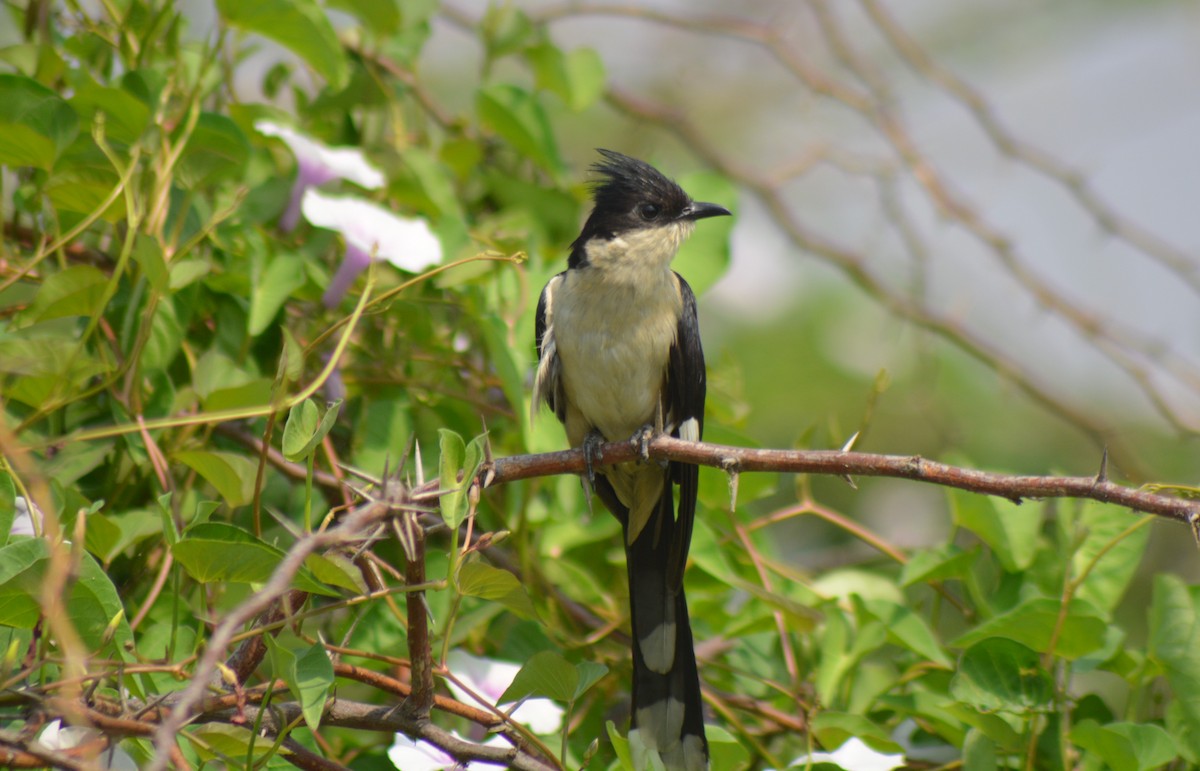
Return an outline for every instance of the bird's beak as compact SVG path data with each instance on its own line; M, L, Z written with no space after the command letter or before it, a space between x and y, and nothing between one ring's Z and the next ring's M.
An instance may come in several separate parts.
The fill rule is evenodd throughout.
M696 220L718 216L730 216L731 212L724 207L714 203L696 202L690 202L683 210L680 216L681 219L692 220Z

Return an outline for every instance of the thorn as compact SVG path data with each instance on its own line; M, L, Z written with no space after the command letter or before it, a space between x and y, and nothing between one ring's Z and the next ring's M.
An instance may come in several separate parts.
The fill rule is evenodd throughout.
M1108 464L1108 450L1107 445L1104 445L1100 468L1095 479L1095 484L1103 484L1108 482L1107 468Z
M398 468L403 468L407 465L412 452L415 440L416 439L415 434L409 436L409 439L399 461Z
M840 452L848 452L852 449L859 437L861 432L856 430L847 440L840 449ZM849 485L851 489L857 490L858 489L856 484L850 475L847 474L840 477Z
M414 455L416 462L417 484L419 488L425 485L425 479L419 444L419 441L414 438L413 442L414 450Z
M1194 511L1188 514L1188 520L1192 530L1194 538L1199 548L1200 546L1200 513Z

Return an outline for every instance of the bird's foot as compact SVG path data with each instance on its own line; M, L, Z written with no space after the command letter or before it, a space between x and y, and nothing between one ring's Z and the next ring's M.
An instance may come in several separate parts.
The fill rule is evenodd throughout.
M650 444L655 438L664 432L663 427L646 424L635 432L630 441L638 450L642 463L650 463ZM658 463L665 468L667 464L666 460Z
M598 430L593 429L585 436L581 447L584 453L586 472L586 478L590 487L594 487L595 479L595 462L602 460L603 455L601 449L606 440Z

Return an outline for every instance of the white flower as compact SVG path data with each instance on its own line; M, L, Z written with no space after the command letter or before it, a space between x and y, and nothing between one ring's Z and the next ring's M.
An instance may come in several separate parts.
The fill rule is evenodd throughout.
M856 737L852 737L833 753L815 752L799 757L790 764L788 768L804 767L810 763L831 762L848 771L890 771L905 766L904 754L890 755L881 753L873 749Z
M475 657L456 649L447 656L446 667L473 692L486 699L488 706L495 705L505 713L511 704L496 705L496 701L510 685L520 669L520 665ZM524 701L510 716L514 721L526 726L535 734L554 734L561 727L564 710L552 701L544 698L532 698ZM451 690L457 699L469 703L477 701L452 681L448 681Z
M48 749L56 751L70 749L101 736L101 731L92 728L73 726L63 726L60 720L55 720L44 728L38 738L39 743ZM138 767L131 756L113 742L94 759L99 768L115 771L138 771Z
M25 535L32 536L39 535L44 532L43 515L39 507L35 504L31 508L24 497L17 496L14 501L15 515L9 533L13 535Z
M401 270L415 273L442 262L442 245L423 218L401 218L380 206L357 198L325 196L313 188L304 193L302 208L304 216L312 225L338 231L346 241L347 252L323 299L327 308L336 305L356 277L369 263L372 256L385 260Z
M331 148L288 127L266 120L259 120L254 125L260 133L282 139L289 147L297 159L298 168L296 181L293 187L288 207L280 221L280 227L286 232L293 230L299 221L301 202L305 192L311 187L321 185L334 179L345 179L368 189L376 189L382 187L385 181L383 173L369 162L359 149L351 147Z
M416 741L402 734L395 734L393 745L388 749L388 756L395 767L401 771L441 771L445 769L456 769L461 767L455 759L440 748L424 740ZM498 735L494 735L483 745L509 747L509 743ZM482 761L472 761L471 767L503 765L489 763ZM456 732L450 732L455 738L460 738Z

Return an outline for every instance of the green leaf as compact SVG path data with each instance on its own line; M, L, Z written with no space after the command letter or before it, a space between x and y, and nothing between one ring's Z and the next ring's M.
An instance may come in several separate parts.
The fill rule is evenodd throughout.
M360 572L348 558L335 552L322 555L314 553L309 555L305 561L305 565L319 581L325 584L346 589L354 593L365 593L369 592Z
M13 166L33 166L47 170L51 169L59 157L74 140L79 130L78 116L69 104L55 93L31 78L13 74L0 74L0 165Z
M275 256L257 279L252 295L248 323L248 331L251 336L257 336L267 329L285 303L297 289L303 286L306 280L303 260L299 255L288 253Z
M637 771L633 764L633 759L628 740L620 734L613 721L610 720L606 722L606 731L609 739L617 756L621 771Z
M228 117L220 114L204 112L199 117L182 155L179 167L178 179L185 187L196 187L244 173L250 150L249 143L240 128ZM259 3L242 3L241 5L254 7Z
M561 175L565 169L558 150L551 125L542 106L534 94L512 85L502 84L485 87L477 93L476 106L480 121L510 144L520 154L531 159L556 176Z
M257 471L257 461L242 455L224 451L186 450L175 453L175 459L194 469L198 474L215 487L231 508L249 504L253 499L255 482Z
M370 400L363 405L352 438L358 444L353 463L357 468L380 471L388 464L394 465L408 443L413 432L408 405L402 393L389 398L382 397Z
M152 511L139 509L115 514L93 514L87 517L86 528L85 546L102 564L107 566L121 553L131 546L150 537L159 535L161 531L161 520L158 514Z
M1010 501L957 490L952 490L950 496L955 525L968 528L993 550L1005 570L1009 572L1019 572L1029 567L1033 560L1042 524L1044 506L1040 503L1017 504Z
M445 492L439 497L439 506L443 518L451 529L457 529L462 513L465 509L459 477L462 472L466 451L464 441L460 435L449 429L441 428L439 432L439 481L440 489Z
M713 724L706 726L706 731L712 769L742 769L749 767L750 755L748 750L739 743L735 737L722 726Z
M191 577L202 583L227 582L258 584L267 582L285 555L283 551L262 541L249 532L225 523L208 522L192 526L172 548L173 554ZM293 586L309 592L332 596L338 595L316 580L307 568L301 567L293 581Z
M949 644L955 647L967 647L987 638L996 637L1008 638L1041 652L1048 652L1058 620L1061 604L1057 599L1043 598L1030 598L1009 611L979 624ZM1089 603L1076 599L1071 601L1054 649L1055 655L1070 659L1076 659L1103 646L1108 624Z
M169 288L173 291L177 291L187 286L197 280L210 274L214 268L208 258L192 258L172 261L170 265L170 273Z
M525 391L524 373L527 367L518 364L512 346L508 341L509 328L497 314L486 313L481 320L481 329L488 354L489 360L500 380L500 384L506 398L517 412L524 403ZM523 430L526 426L527 421L520 421Z
M243 763L258 764L276 751L271 742L257 736L246 727L223 723L214 723L196 724L180 734L191 741L197 755L204 761L220 761L214 765L225 767L230 759Z
M349 67L345 53L335 31L319 5L312 0L260 0L256 2L243 2L239 0L217 0L217 11L227 23L243 30L258 33L281 44L302 58L334 88L343 88L349 77Z
M163 537L169 547L173 547L178 542L180 535L176 525L172 504L174 493L166 493L156 499Z
M1150 658L1158 663L1175 697L1181 724L1174 733L1175 737L1195 755L1200 757L1200 648L1195 643L1200 637L1198 602L1179 577L1165 573L1155 575L1150 615L1150 630L1148 652Z
M569 701L573 701L577 699L608 673L608 669L605 665L590 661L583 661L575 665L578 676L578 680L573 697Z
M252 376L228 356L214 346L201 355L192 368L192 384L196 393L203 399L218 390L243 385L252 380Z
M89 554L84 553L81 557L76 578L71 584L66 597L66 612L88 651L99 651L111 642L114 654L123 658L127 643L132 644L132 635L124 614L124 609L115 588L105 572ZM0 549L0 625L31 629L40 616L39 599L49 557L49 546L43 538L21 538Z
M318 408L312 399L308 399L292 407L285 425L282 443L282 450L286 459L293 462L297 462L307 458L311 454L333 427L340 410L341 400L331 403L323 416L318 419Z
M454 432L447 429L439 429L440 442L439 471L440 488L445 491L439 500L441 513L448 526L456 529L468 512L469 503L468 496L470 486L484 458L483 446L487 435L482 435L473 439L469 445L464 445L462 438Z
M174 297L160 297L155 309L149 334L143 347L140 365L142 371L148 373L158 370L166 369L175 359L183 344L185 332L177 314Z
M972 728L968 733L963 745L963 771L996 771L998 768L995 742L979 729Z
M429 149L419 146L412 146L405 149L402 155L403 166L389 181L389 190L394 192L401 201L409 203L415 209L428 212L439 219L463 217L462 207L451 171Z
M831 711L823 711L814 718L811 729L815 737L826 747L839 747L851 738L857 738L879 752L894 753L900 752L904 749L889 738L888 731L874 723L865 716Z
M32 629L40 616L40 608L37 599L44 567L37 564L48 557L47 546L42 538L18 538L12 543L0 549L0 625L28 629Z
M1082 720L1072 728L1068 737L1073 743L1096 754L1112 771L1148 771L1165 765L1178 757L1178 749L1168 733L1157 725L1125 722L1102 725L1093 720Z
M596 51L590 48L581 48L565 53L551 43L544 42L527 49L525 54L533 69L537 86L555 93L575 112L581 112L594 104L603 93L605 82L605 72L602 59Z
M532 36L534 32L534 26L524 11L509 3L489 4L479 25L483 36L489 61L520 50Z
M15 516L15 506L16 490L12 477L6 472L0 471L0 547L7 542Z
M956 699L984 711L1003 711L1023 714L1046 706L1052 696L1053 686L1049 674L1042 666L1037 652L1015 641L1002 638L990 638L970 647L962 655L957 672L951 682L951 693Z
M140 138L150 122L151 111L148 105L127 89L101 85L78 72L70 104L87 123L92 122L98 113L103 115L105 137L126 144L131 144Z
M61 210L88 215L98 210L104 202L110 200L120 183L120 178L110 159L102 152L89 135L81 135L61 156L56 163L54 171L46 182L45 191L52 204ZM104 220L115 223L125 218L126 195L116 195L100 213Z
M79 316L90 317L98 313L108 279L100 270L90 265L74 265L47 277L28 311L30 321L46 321L58 318Z
M400 25L401 18L398 0L329 0L328 7L340 9L358 18L363 24L364 29L368 30L377 35L386 37L396 32Z
M542 651L533 655L515 676L512 683L499 699L497 703L509 703L518 701L528 696L540 696L564 703L570 703L575 697L579 683L579 671L558 653L551 651Z
M1082 543L1072 556L1072 576L1082 575L1084 570L1091 568L1076 596L1089 601L1101 609L1111 613L1120 601L1129 585L1143 556L1150 533L1148 525L1155 518L1147 516L1135 520L1127 510L1095 501L1081 502L1081 511L1074 521L1086 534ZM1123 536L1129 528L1139 522L1141 526Z
M257 408L265 406L271 403L273 380L263 377L247 381L234 386L212 390L202 398L202 405L206 411L217 411L238 409Z
M318 641L301 654L295 661L295 682L288 684L296 698L300 702L305 721L311 730L317 730L322 716L327 695L334 681L334 672L332 663L323 645Z
M886 600L878 599L862 601L855 597L856 601L862 604L866 611L882 623L890 640L911 650L929 661L939 664L949 669L953 664L942 648L931 629L922 618L906 606Z
M900 585L906 587L914 584L965 578L978 558L979 549L964 550L952 543L944 547L934 550L921 550L912 554L910 559L901 572Z
M460 592L465 595L498 602L522 618L533 619L537 617L536 611L525 589L513 574L479 561L464 563L458 572L458 587Z

